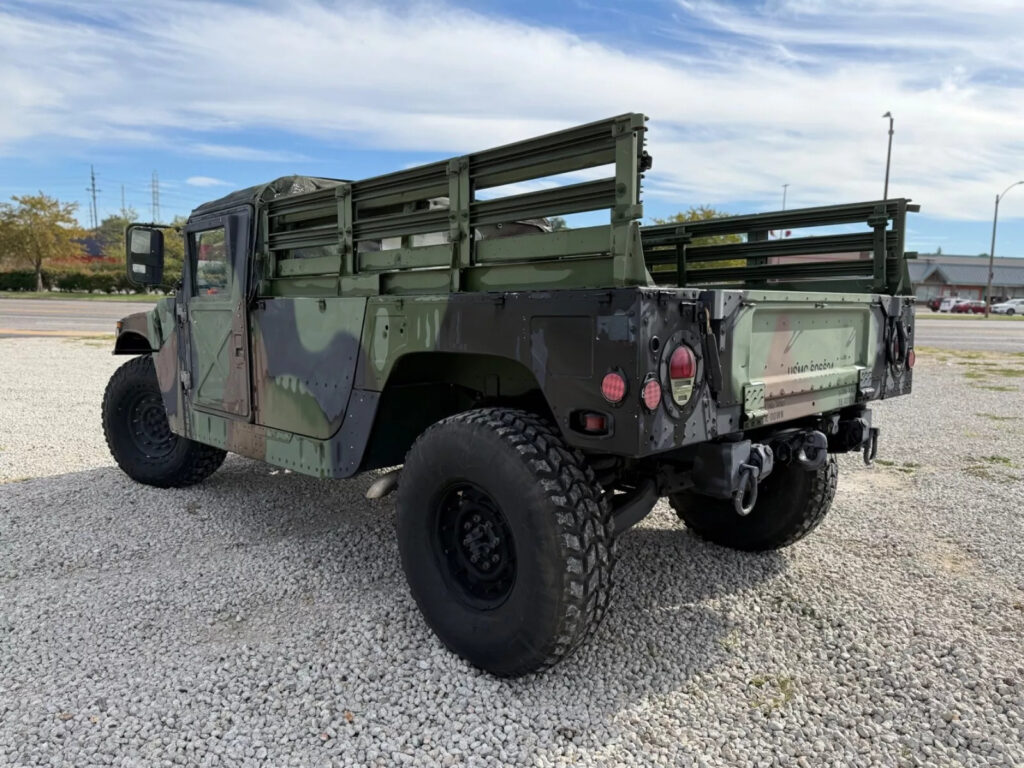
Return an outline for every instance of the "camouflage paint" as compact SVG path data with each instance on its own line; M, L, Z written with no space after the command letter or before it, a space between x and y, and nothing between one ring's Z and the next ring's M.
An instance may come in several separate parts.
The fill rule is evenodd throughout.
M436 403L423 402L422 414L390 412L387 396L395 387L437 383L490 403L539 392L569 444L593 453L638 457L654 456L744 430L793 423L910 391L912 374L889 350L898 334L904 351L913 346L913 299L882 294L655 286L647 270L640 227L639 174L648 159L642 151L643 116L628 115L535 140L361 182L277 183L248 191L251 208L240 193L202 207L186 229L193 231L226 222L236 278L229 296L193 296L188 260L183 291L147 313L124 319L116 352L139 352L138 338L152 350L172 429L178 434L286 468L322 477L346 477L366 467L366 452L376 428L399 427L398 420L434 413ZM614 178L495 200L475 200L471 190L614 161ZM567 213L599 204L611 207L609 226L546 234L509 227L509 238L495 239L495 222L545 211ZM691 347L698 367L691 398L681 406L672 401L667 361L680 343ZM601 396L600 381L608 371L621 372L628 384L625 400L612 405ZM587 434L578 419L582 412L602 412L611 426L606 435ZM660 382L662 402L650 411L640 397L646 380ZM413 201L447 194L451 209L414 206ZM391 250L359 246L389 239L403 246ZM409 379L429 360L431 380Z

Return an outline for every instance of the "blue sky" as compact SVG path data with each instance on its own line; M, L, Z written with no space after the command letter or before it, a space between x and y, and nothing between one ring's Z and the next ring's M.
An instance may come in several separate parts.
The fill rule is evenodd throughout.
M122 184L127 204L149 219L151 172L159 173L161 213L164 220L235 188L291 173L360 178L628 111L650 115L649 148L656 161L644 189L648 218L703 203L736 213L779 208L785 183L791 208L881 197L888 123L880 115L890 109L896 118L891 195L912 197L924 210L911 222L910 249L977 254L988 250L994 195L1024 175L1024 17L1016 0L978 0L967 11L961 0L771 0L756 3L719 0L456 2L250 2L6 0L0 17L0 198L40 190L81 204L80 219L87 222L89 166L96 168L100 217L120 209ZM1024 256L1024 184L1002 202L997 254Z

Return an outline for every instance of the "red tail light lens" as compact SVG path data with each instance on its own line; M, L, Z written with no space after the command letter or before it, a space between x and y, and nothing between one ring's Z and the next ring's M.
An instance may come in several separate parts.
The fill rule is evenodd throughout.
M908 368L913 368L916 361L916 355L914 350L910 349L907 353L907 357L906 362Z
M655 379L650 379L645 384L642 391L642 399L645 406L648 410L653 411L657 408L661 401L662 393L660 382Z
M601 385L601 391L604 398L611 403L619 403L625 398L627 386L626 380L621 374L614 372L610 372L604 376Z
M672 379L690 379L694 378L696 370L696 362L694 354L688 346L682 345L675 350L672 354L669 365L669 377Z
M677 405L682 406L689 402L693 392L697 366L696 359L693 350L684 344L674 350L669 361L669 375L672 398Z

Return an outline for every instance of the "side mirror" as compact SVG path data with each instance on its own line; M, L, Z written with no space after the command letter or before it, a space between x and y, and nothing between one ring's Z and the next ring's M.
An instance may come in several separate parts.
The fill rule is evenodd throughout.
M127 250L126 257L128 282L140 287L161 285L163 281L164 253L164 235L161 229L143 225L132 225L127 228L126 237Z

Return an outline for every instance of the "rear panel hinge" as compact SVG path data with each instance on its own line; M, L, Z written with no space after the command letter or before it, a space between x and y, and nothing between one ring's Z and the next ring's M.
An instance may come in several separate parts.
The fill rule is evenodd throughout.
M744 427L760 426L764 422L767 416L767 411L765 407L765 401L764 384L760 382L751 382L744 386L744 414L745 418Z

